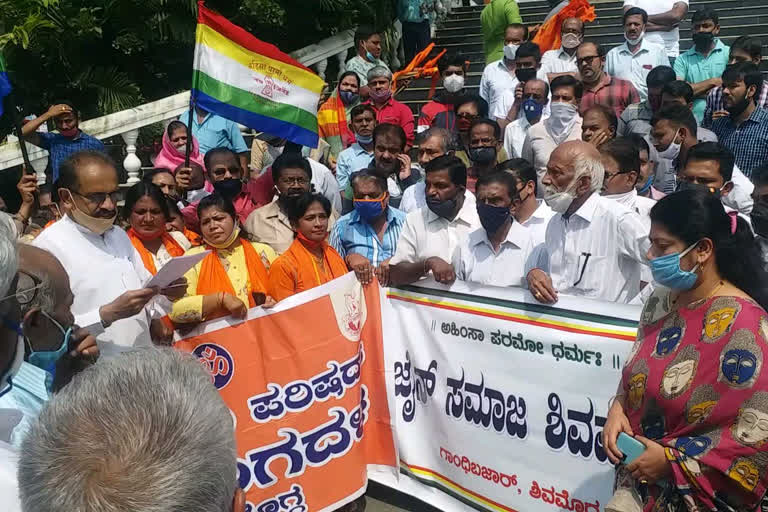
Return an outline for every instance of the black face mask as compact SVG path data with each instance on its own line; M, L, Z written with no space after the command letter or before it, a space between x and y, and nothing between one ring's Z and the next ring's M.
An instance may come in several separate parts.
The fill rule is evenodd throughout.
M677 183L676 192L688 190L698 190L707 192L713 195L718 199L721 197L721 193L720 189L704 185L686 181L681 181Z
M704 51L709 49L713 42L715 35L711 32L699 32L692 34L692 39L697 50L701 50Z
M434 213L440 217L450 220L454 218L456 211L456 203L457 205L456 197L444 200L429 198L426 199L428 208Z
M516 69L515 74L517 78L520 82L524 83L535 78L536 74L536 69L532 68L528 68L524 69Z
M492 146L487 147L473 147L469 148L468 153L469 159L474 163L481 165L487 165L497 160L497 154L496 147Z
M759 200L754 203L753 209L750 214L751 223L754 230L757 234L765 238L768 238L768 201L763 200Z
M231 200L235 198L239 194L242 189L242 182L240 179L229 178L213 183L214 190L226 199Z

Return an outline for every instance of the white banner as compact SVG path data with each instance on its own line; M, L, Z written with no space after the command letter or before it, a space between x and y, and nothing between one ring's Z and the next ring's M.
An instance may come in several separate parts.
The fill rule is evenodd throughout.
M553 308L536 303L524 290L455 284L451 288L422 283L417 287L387 289L383 309L385 362L393 377L388 393L395 394L397 435L402 474L399 481L388 475L368 474L373 480L413 495L445 511L481 510L533 512L558 510L601 511L611 496L614 472L600 441L609 399L615 394L622 366L635 338L640 308L563 296Z

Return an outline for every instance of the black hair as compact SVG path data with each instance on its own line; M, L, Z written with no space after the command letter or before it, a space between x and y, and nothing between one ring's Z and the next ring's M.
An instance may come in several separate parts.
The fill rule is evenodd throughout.
M725 182L731 181L733 174L733 170L735 162L735 157L732 151L726 147L716 142L704 142L694 145L688 152L687 157L687 161L696 160L709 160L718 162L720 175L722 176Z
M458 186L466 187L467 179L467 169L464 163L458 157L451 155L444 155L435 158L425 165L425 173L428 174L434 172L446 170L449 171L450 178L453 183Z
M596 50L598 58L599 57L605 57L607 52L606 53L605 47L598 43L594 41L583 41L579 46L579 48L583 46L590 45L594 46Z
M387 136L399 138L401 142L400 145L400 151L404 150L407 142L406 135L403 129L400 125L389 123L380 123L374 128L373 137L374 145L377 138L383 136Z
M346 77L350 76L354 76L357 82L358 88L360 87L360 83L361 83L359 75L354 71L346 71L339 76L338 80L338 84L340 84Z
M757 66L751 62L742 62L727 66L722 75L722 80L724 85L742 80L747 88L755 85L755 93L751 101L757 103L761 90L763 80L762 75Z
M618 137L605 143L598 148L599 152L608 156L617 162L620 173L636 172L639 177L640 171L640 163L639 152L634 142L630 139L626 137Z
M232 150L228 148L224 147L218 147L212 149L205 153L204 158L204 163L206 170L211 171L211 165L210 163L213 158L225 155L229 155L239 164L238 155Z
M581 82L574 77L569 75L563 75L557 77L551 81L550 86L550 90L553 94L555 90L562 87L569 87L573 88L574 92L575 98L580 101L583 95L583 86Z
M676 104L667 106L656 112L654 114L651 120L651 125L655 126L657 122L665 119L677 127L685 127L691 135L696 136L698 128L696 120L692 112L687 106Z
M296 224L300 218L304 216L309 207L315 202L319 202L328 216L331 216L331 205L329 200L324 196L322 194L306 192L295 199L291 204L287 215L289 220L292 224Z
M641 15L643 24L648 23L648 13L644 9L637 7L632 7L625 11L623 17L623 24L625 24L628 17L632 16Z
M646 139L641 135L637 133L632 133L626 138L632 141L638 152L638 156L641 151L645 151L648 153L650 158L650 147Z
M354 36L354 42L356 51L360 41L366 41L371 38L375 34L380 33L371 26L367 25L359 25L355 31Z
M61 163L59 167L59 174L57 190L64 188L76 192L78 191L79 183L77 170L80 165L90 161L96 161L112 168L117 175L117 169L115 163L106 153L96 150L83 150L75 153Z
M677 192L664 197L653 206L650 213L651 220L662 225L673 236L679 239L687 246L693 245L704 238L710 238L714 246L715 263L721 276L749 295L764 309L768 308L768 275L763 265L762 257L749 224L742 217L737 217L736 231L732 234L732 221L718 198L703 190L691 189Z
M508 24L505 28L504 35L506 35L506 31L511 28L517 29L521 29L524 31L523 40L527 41L529 37L529 30L527 26L523 24L519 23L510 23L512 24Z
M507 172L501 171L503 172L495 172L479 177L476 183L476 191L480 189L480 187L487 186L493 184L499 184L505 186L507 189L509 197L513 200L518 197L517 188L517 180L515 176Z
M155 168L144 171L142 175L142 181L148 183L152 183L154 176L165 173L170 175L174 178L174 174L171 170L164 168Z
M515 60L522 58L533 57L538 64L541 60L541 51L539 46L535 43L530 41L526 41L521 44L517 50L515 56Z
M126 191L123 210L123 217L128 220L136 203L143 197L148 197L156 202L163 213L166 220L170 219L170 213L167 206L166 197L158 186L146 181L140 181L132 186Z
M752 171L751 179L755 187L761 186L768 185L768 164L764 164L759 166Z
M378 175L374 169L363 169L352 173L349 179L350 184L354 190L354 182L358 180L369 180L374 181L379 188L384 192L388 192L388 187L387 180L383 176L387 173L378 173Z
M491 126L493 129L494 136L498 141L502 141L502 134L501 129L499 125L496 121L486 118L482 118L473 120L470 126L469 130L470 134L476 126L484 125Z
M741 36L734 40L730 47L730 51L737 50L741 50L745 52L753 59L760 59L762 56L762 42L758 39L744 35L746 36Z
M293 169L302 169L306 174L309 180L311 181L312 175L311 165L308 160L300 154L284 152L276 158L271 167L273 182L277 184L283 170L290 168Z
M669 66L657 66L650 70L646 78L646 84L648 88L658 88L662 87L668 82L676 80L676 74L673 68Z
M78 121L80 117L80 112L75 106L74 102L68 99L60 99L53 102L52 105L65 105L71 108L71 112L75 117Z
M178 216L183 218L183 216L180 209L179 209L177 200L166 196L165 201L168 208L169 214L168 219L170 220L172 216Z
M600 113L606 121L608 121L610 127L612 127L615 133L617 133L618 125L618 120L616 116L615 111L611 108L603 104L597 104L597 103L592 106L586 110L582 116L583 119L589 111L596 111Z
M487 118L489 114L489 106L487 101L478 95L474 94L467 94L462 96L458 99L454 105L454 113L458 113L459 108L464 105L470 103L475 104L477 110L480 117Z
M712 20L716 26L719 24L719 16L717 12L713 9L708 7L704 7L699 9L692 14L691 23L695 23L700 22L707 20Z
M352 108L350 112L350 120L354 120L354 118L360 115L364 112L370 112L372 115L375 122L377 115L375 109L369 104L359 104Z
M237 213L234 204L217 192L211 194L202 198L198 204L196 210L199 219L202 219L202 213L206 210L212 207L215 207L227 214L234 220L237 221Z
M445 70L449 67L459 67L466 71L466 63L467 59L463 55L459 53L448 53L438 60L437 64L438 68L438 72L442 75Z
M498 164L495 169L498 171L502 171L510 174L523 186L532 181L534 184L534 195L537 194L538 181L536 171L533 165L527 160L522 158L513 158Z
M674 80L664 84L662 88L662 94L666 94L678 98L684 98L687 105L693 101L694 92L689 83L679 80Z
M169 139L171 138L174 131L179 128L183 128L188 132L186 124L185 124L179 120L175 120L170 122L167 128L166 132Z

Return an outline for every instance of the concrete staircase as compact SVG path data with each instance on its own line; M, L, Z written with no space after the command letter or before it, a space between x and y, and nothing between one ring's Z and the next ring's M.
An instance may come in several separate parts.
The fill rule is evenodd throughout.
M747 34L762 39L764 57L760 67L764 72L768 72L768 4L759 0L713 0L697 1L693 0L687 18L681 25L681 52L692 46L690 17L693 11L706 7L714 8L720 16L720 37L728 46L739 36ZM481 33L480 16L483 6L457 7L438 28L435 39L436 47L446 49L450 52L460 52L471 62L466 82L468 91L477 93L485 64ZM598 42L608 49L623 43L622 15L623 11L622 2L611 1L595 4L596 20L587 25L585 39ZM426 103L431 83L429 79L416 80L408 89L396 96L398 100L408 105L417 117L421 106ZM520 12L525 24L530 25L541 23L550 10L549 3L542 1L520 3Z

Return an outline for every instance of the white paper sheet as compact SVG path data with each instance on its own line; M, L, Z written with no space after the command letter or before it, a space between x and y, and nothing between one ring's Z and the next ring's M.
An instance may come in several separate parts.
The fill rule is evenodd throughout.
M166 287L184 275L189 270L208 255L211 251L204 251L202 252L173 258L166 263L150 280L145 283L144 287L157 287L161 289Z

